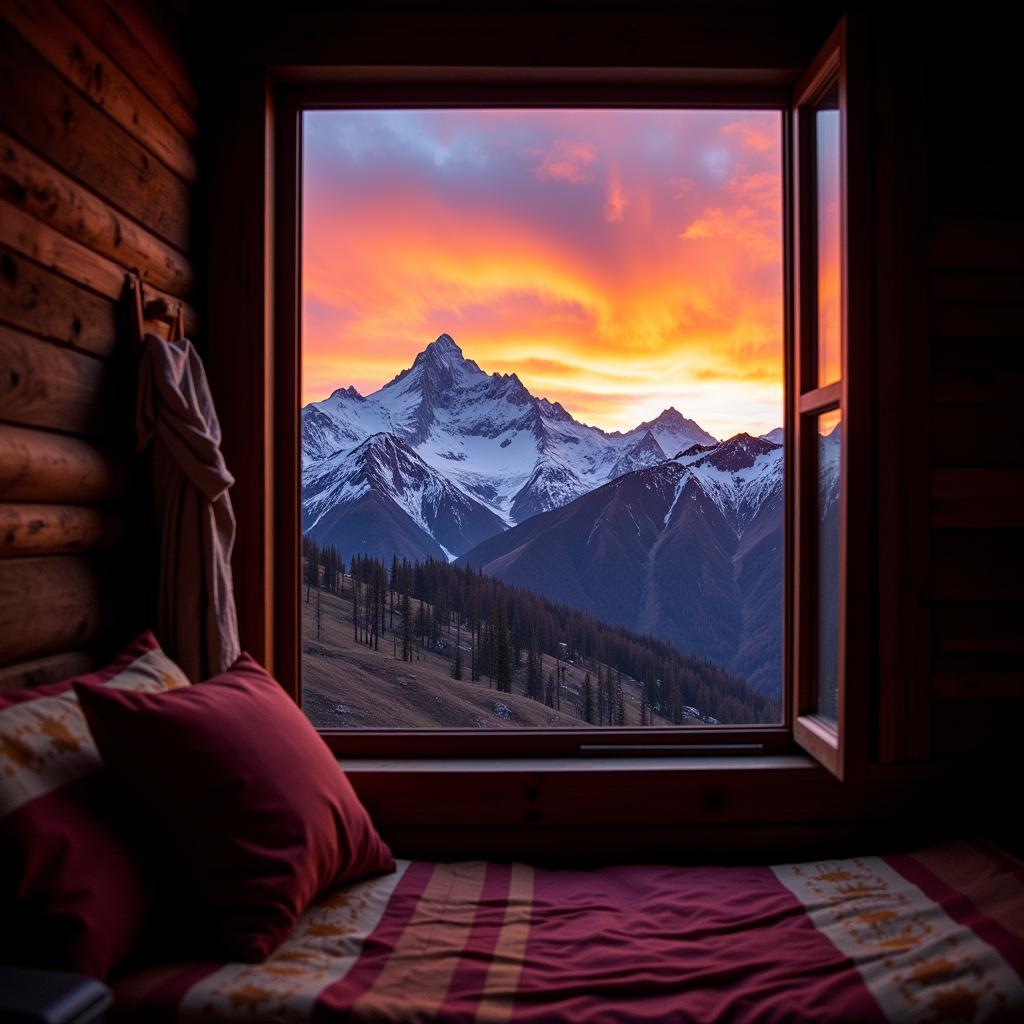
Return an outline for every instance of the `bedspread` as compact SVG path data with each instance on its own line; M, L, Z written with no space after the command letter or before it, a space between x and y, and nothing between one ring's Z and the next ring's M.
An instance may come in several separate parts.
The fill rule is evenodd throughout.
M196 964L156 968L123 978L115 988L121 1015L137 1020L289 1022L478 1022L484 1024L607 1022L971 1021L1024 1019L1024 866L994 846L957 841L911 854L762 867L626 866L587 871L543 870L519 864L399 862L397 872L327 894L307 911L287 941L263 964Z

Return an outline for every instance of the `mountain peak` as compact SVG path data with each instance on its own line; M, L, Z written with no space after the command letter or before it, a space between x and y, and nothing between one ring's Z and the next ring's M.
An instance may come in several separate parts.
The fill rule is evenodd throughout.
M662 446L665 451L677 451L688 443L717 443L717 440L694 421L686 417L673 406L669 406L651 420L642 422L629 433L635 435L640 435L651 430Z
M331 394L330 398L345 396L360 401L364 401L364 397L352 384L346 388L338 388Z
M745 432L740 432L717 445L713 450L697 461L695 465L709 464L720 470L733 472L752 466L758 457L777 450L779 446L760 438L756 438Z
M468 372L474 377L482 373L474 361L465 358L462 350L449 334L442 333L416 356L410 369L425 366L432 370L461 376ZM410 370L404 370L396 377L396 381L402 379Z
M431 343L426 347L429 349L435 349L441 352L450 352L461 357L463 353L461 349L450 335L446 333L442 333Z

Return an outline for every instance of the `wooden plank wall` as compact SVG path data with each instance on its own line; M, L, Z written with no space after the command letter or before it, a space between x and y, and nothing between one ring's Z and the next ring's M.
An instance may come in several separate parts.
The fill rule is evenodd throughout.
M153 292L189 303L194 293L193 197L198 186L196 96L192 81L174 48L134 0L11 0L0 8L0 225L0 687L46 682L89 667L128 640L144 622L154 586L139 550L145 536L144 469L133 450L133 361L119 304L126 269L136 269Z
M920 434L930 458L929 599L931 626L932 750L934 756L1017 754L1024 706L1024 224L1020 183L1024 178L1024 158L1005 132L1014 119L1013 99L1018 91L1010 45L981 25L958 19L955 27L933 30L928 71L929 122L929 367L926 375L929 416Z

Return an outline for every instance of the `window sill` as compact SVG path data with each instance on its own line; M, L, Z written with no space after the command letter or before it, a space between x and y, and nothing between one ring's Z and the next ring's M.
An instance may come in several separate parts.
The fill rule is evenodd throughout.
M670 773L683 772L715 775L720 772L739 771L787 771L819 770L817 763L807 755L761 755L757 756L734 756L636 757L604 756L561 758L469 758L465 759L413 758L340 758L339 763L349 775L355 778L382 775L463 774L474 776L543 775L579 775L637 773Z
M944 791L924 767L876 767L857 783L841 783L808 755L720 756L436 759L418 758L339 758L372 819L397 856L436 860L482 859L570 865L679 861L775 863L898 844L912 845L923 829L934 825L938 795Z

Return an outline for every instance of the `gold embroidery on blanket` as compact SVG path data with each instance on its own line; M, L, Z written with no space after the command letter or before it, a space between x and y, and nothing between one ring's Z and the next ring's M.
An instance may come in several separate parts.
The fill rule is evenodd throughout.
M273 1020L278 1024L296 1024L307 1021L314 998L327 986L343 977L361 950L363 941L377 923L406 865L406 861L394 875L375 878L323 895L303 913L289 937L260 964L228 964L192 987L178 1015L180 1023L213 1019L246 1021Z
M961 950L955 934L939 933L921 910L913 905L907 895L897 889L861 860L851 859L843 869L818 870L822 865L793 865L792 871L831 912L833 923L840 926L854 945L853 959L861 965L879 957L905 1006L930 1010L939 1021L974 1021L980 1001L986 995L1000 1007L1006 999L975 961L970 950Z
M50 715L42 718L39 731L50 739L55 750L60 753L75 753L82 747L82 738L76 737L68 727L64 719Z
M9 735L0 735L0 756L11 763L4 766L4 774L8 776L13 775L17 768L30 769L38 756L30 745L20 738L20 734L26 730L20 729Z
M0 818L31 801L92 772L99 766L99 757L74 692L66 690L57 694L17 703L0 709L0 769L6 782L0 791ZM183 674L160 650L146 652L105 684L111 688L143 692L155 692L189 685Z
M257 985L250 984L237 987L231 992L229 998L233 1008L237 1010L242 1009L250 1011L258 1009L266 1004L275 997L276 993Z

